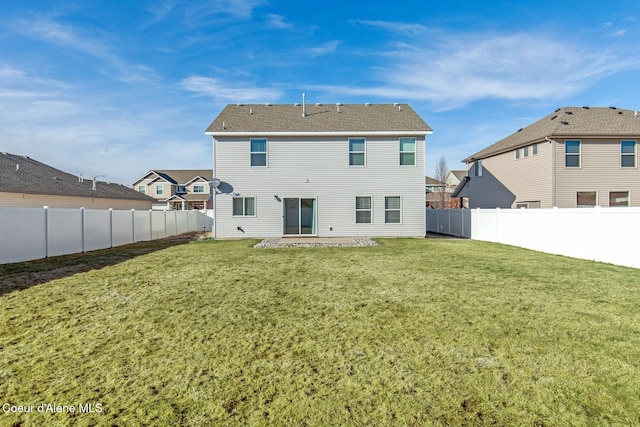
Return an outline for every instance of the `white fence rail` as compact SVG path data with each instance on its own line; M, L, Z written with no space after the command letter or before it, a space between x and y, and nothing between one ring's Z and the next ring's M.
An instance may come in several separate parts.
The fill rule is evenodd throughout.
M459 216L448 213L444 210L427 210L427 231L466 237L473 239L501 243L559 255L604 262L636 268L640 268L640 256L634 248L635 242L640 241L640 208L596 208L581 209L489 209L455 210L463 212ZM469 221L469 229L467 229L467 216Z
M153 211L44 208L10 208L0 207L0 264L12 263L113 247L137 242L157 239L193 231L211 231L212 225L211 218L199 211Z

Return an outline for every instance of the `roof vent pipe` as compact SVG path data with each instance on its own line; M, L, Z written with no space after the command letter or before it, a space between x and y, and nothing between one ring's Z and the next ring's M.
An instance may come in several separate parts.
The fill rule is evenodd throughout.
M302 108L303 106L302 113L302 117L306 117L307 116L306 111L306 95L304 92L302 95Z
M82 183L83 183L83 174L79 174L79 182Z
M92 190L95 191L96 191L97 180L95 176L93 179Z
M19 171L19 164L16 164L16 172Z

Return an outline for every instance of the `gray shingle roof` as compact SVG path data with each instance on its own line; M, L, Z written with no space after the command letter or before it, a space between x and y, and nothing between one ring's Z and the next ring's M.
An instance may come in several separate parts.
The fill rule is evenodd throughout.
M350 104L338 105L334 104L322 105L312 104L306 105L306 117L301 116L304 108L300 105L284 104L270 105L260 104L244 105L228 104L207 129L207 134L217 135L240 132L250 133L279 132L363 132L413 131L428 133L432 132L431 128L408 104Z
M197 177L201 177L209 181L213 179L213 173L212 169L196 170L160 170L154 169L153 172L155 172L162 176L170 182L177 184L183 185L191 181Z
M617 137L640 137L640 114L636 115L636 111L609 107L562 107L543 118L463 160L463 163L492 156L522 146L549 138L592 137L604 137L608 136Z
M97 181L96 190L92 190L93 182L91 178L85 179L81 183L79 177L62 171L25 156L0 152L0 192L40 194L86 197L151 201L155 200L132 189L120 184Z

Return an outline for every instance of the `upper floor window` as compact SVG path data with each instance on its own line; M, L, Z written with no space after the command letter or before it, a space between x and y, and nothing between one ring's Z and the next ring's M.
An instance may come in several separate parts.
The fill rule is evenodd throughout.
M185 193L187 192L186 187L187 186L182 185L178 185L177 189L177 193L182 194L180 193Z
M621 143L621 167L636 167L636 140L622 140Z
M400 165L407 165L415 166L416 162L416 139L409 137L400 138L400 145L399 143L400 151Z
M528 157L529 155L529 148L528 146L523 148L523 157Z
M255 197L234 197L233 200L232 212L233 216L255 216Z
M193 188L193 192L196 193L203 193L205 192L204 187L205 189L204 185L194 185Z
M483 172L482 160L477 160L474 164L474 175L477 177L481 177Z
M146 186L144 185L139 185L138 188L138 192L143 193L141 194L146 194Z
M251 162L251 166L267 166L267 139L250 139Z
M579 140L565 140L565 167L580 167L581 143Z
M364 138L349 138L349 166L365 166L366 143Z
M534 156L538 154L538 146L539 145L535 144L533 145L532 146L532 156Z
M520 158L520 149L516 149L515 152L515 158L516 160Z
M156 185L156 194L158 195L162 195L163 193L163 186L161 185Z

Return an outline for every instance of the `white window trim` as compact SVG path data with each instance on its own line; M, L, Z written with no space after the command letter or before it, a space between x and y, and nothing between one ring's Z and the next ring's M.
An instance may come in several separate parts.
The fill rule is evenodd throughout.
M629 190L610 190L608 193L609 198L608 196L609 207L630 207L631 205L631 191ZM627 205L625 206L612 206L611 203L611 193L617 193L615 192L623 193L627 193Z
M148 186L144 185L138 185L138 192L142 194L146 194L146 187Z
M374 223L374 213L373 206L374 200L373 196L367 195L362 195L358 196L355 196L354 200L355 204L355 215L354 220L356 225L373 225ZM366 223L362 222L357 222L357 212L359 212L360 211L369 211L370 213L370 222ZM370 208L368 209L358 209L357 206L357 198L364 198L367 197L370 199Z
M401 195L392 195L388 196L384 196L384 213L385 211L384 224L387 225L401 225L403 222L403 199ZM386 206L386 201L387 197L398 197L400 200L400 208L398 209L387 209ZM389 211L399 211L400 215L400 220L398 223L392 222L387 222L386 219L386 213Z
M418 142L416 137L400 137L398 140L398 165L401 167L416 167L418 162L417 160ZM402 151L402 139L413 139L414 145L414 151ZM414 164L411 165L409 164L406 165L402 164L402 154L406 153L414 153Z
M367 166L367 143L366 138L362 137L354 137L348 139L348 146L349 152L348 150L349 156L348 163L349 167L361 168ZM351 148L351 141L352 139L356 139L360 140L360 139L364 141L364 151L352 151ZM351 162L351 154L361 154L361 152L364 156L364 164L362 165L352 165Z
M576 207L580 207L579 206L577 203L577 197L578 193L595 193L595 203L594 207L598 206L602 206L600 204L600 195L598 190L590 189L586 190L577 190L576 193Z
M164 195L164 186L160 184L157 184L155 190L155 194L158 195Z
M205 192L205 186L202 184L195 184L191 187L193 188L193 193L196 194L204 194ZM202 191L196 191L197 186L202 188Z
M253 168L265 168L269 166L269 140L266 138L261 138L255 137L257 138L250 138L249 143L249 166ZM263 153L262 151L258 152L259 151L253 152L251 149L251 144L253 140L264 140L265 142L265 150ZM265 164L264 166L252 165L251 158L252 154L264 154L265 156Z
M620 153L621 157L620 162L620 168L623 169L630 169L637 168L637 147L638 145L636 140L632 140L628 139L630 140L621 140L620 143ZM634 144L634 153L622 153L622 143L624 142L633 142ZM625 156L633 156L634 160L634 165L632 166L622 166L622 158Z
M521 158L520 153L520 148L518 148L514 151L515 155L515 160L519 160Z
M249 218L256 217L257 215L257 198L254 196L238 196L236 197L232 197L231 212L232 210L232 217L237 218ZM235 215L233 212L233 200L235 200L236 199L242 199L243 214L241 215ZM254 201L254 214L252 215L247 215L245 214L246 208L245 199L249 199L247 198L252 198Z

